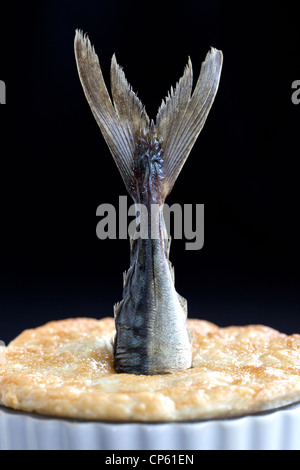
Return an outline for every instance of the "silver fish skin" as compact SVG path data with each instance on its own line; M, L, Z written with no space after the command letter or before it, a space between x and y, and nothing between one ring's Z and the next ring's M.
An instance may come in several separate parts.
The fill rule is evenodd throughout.
M174 271L169 259L170 240L167 233L163 217L163 206L204 124L218 89L223 59L222 52L212 47L203 63L195 89L192 94L192 67L190 59L182 77L159 108L155 123L149 118L143 105L132 90L114 56L111 63L111 81L112 101L105 85L98 58L87 36L77 29L75 37L75 54L79 76L88 102L120 172L127 189L138 210L142 204L146 211L140 211L140 219L136 234L130 241L130 267L124 275L123 298L114 308L116 331L114 342L114 369L119 373L141 374L148 375L172 373L189 368L192 364L192 340L187 327L187 301L176 292L174 282ZM148 227L145 235L138 234L142 227Z
M147 229L143 239L140 235L131 241L131 254L130 267L124 278L123 300L115 307L116 335L114 344L115 364L116 372L150 375L175 372L190 367L192 359L191 348L191 338L186 324L187 314L187 305L185 300L177 294L174 284L174 274L172 266L169 260L169 251L170 241L167 234L163 217L163 178L164 170L163 166L162 149L157 137L150 134L137 145L138 151L135 157L135 171L136 177L135 202L138 206L142 204L146 209L145 214L140 213L140 222L137 232L143 224Z

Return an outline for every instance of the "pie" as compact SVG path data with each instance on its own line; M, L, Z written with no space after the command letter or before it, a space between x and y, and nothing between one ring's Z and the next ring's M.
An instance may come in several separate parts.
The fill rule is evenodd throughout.
M300 335L294 334L289 336L266 326L258 325L219 327L205 320L189 319L187 323L193 338L193 362L191 368L176 373L150 376L127 374L117 374L114 369L113 354L113 341L115 333L114 318L75 318L50 322L34 329L25 330L7 346L0 346L0 403L7 407L52 416L91 420L156 422L198 420L245 415L276 408L300 401Z

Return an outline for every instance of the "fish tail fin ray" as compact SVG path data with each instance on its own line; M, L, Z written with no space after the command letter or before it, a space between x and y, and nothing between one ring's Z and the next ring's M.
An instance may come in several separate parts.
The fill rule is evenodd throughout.
M203 127L214 100L219 84L223 58L222 52L212 47L202 65L200 75L193 93L191 95L193 78L192 69L192 65L190 59L182 77L177 84L175 90L171 89L171 92L160 107L156 119L156 129L157 133L162 139L163 143L165 166L165 175L169 194L197 138Z
M98 57L88 37L79 30L76 30L74 45L76 61L80 80L86 97L92 112L115 161L123 179L128 192L132 194L132 183L134 178L133 169L133 162L135 146L135 134L137 130L144 129L149 127L149 119L142 104L130 87L121 68L117 63L115 56L113 56L111 64L111 80L113 103L111 99L105 84Z

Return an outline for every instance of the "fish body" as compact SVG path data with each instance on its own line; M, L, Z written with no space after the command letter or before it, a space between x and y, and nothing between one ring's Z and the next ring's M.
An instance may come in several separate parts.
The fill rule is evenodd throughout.
M111 67L111 84L113 104L106 88L97 56L87 37L77 30L75 38L75 53L79 75L88 102L122 176L125 185L134 202L139 213L139 224L131 240L130 267L125 274L122 300L114 306L116 333L114 344L114 364L117 372L149 375L170 373L189 368L192 364L192 352L191 337L187 327L187 301L176 292L174 282L174 271L169 259L170 240L167 233L163 217L163 205L175 182L188 155L204 124L218 88L222 64L222 52L212 48L202 66L200 76L192 95L192 68L190 60L176 87L161 105L155 123L149 119L144 107L128 83L113 55Z
M139 207L141 203L146 210L144 214L140 212L140 224L137 229L143 224L147 229L143 239L141 235L131 240L131 253L130 268L124 276L123 300L115 307L116 335L114 344L115 364L115 369L120 372L150 375L177 371L191 367L191 344L190 335L186 325L187 313L185 300L178 295L175 289L173 268L169 260L169 247L170 243L165 226L163 216L163 192L164 176L163 151L157 137L150 134L148 138L144 138L142 145L137 145L138 151L135 156L135 203Z

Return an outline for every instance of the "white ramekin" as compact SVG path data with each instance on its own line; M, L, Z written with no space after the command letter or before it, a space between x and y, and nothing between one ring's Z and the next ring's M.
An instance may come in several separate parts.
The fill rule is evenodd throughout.
M53 418L15 411L0 406L0 450L300 450L300 403L274 411L236 418L195 422L153 423L119 423L79 421Z

